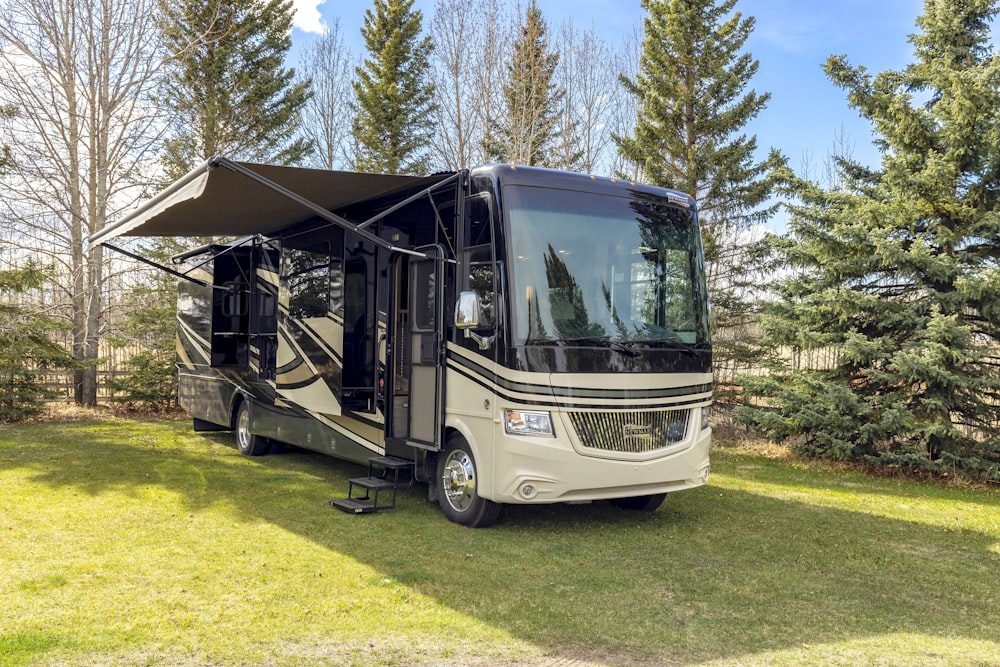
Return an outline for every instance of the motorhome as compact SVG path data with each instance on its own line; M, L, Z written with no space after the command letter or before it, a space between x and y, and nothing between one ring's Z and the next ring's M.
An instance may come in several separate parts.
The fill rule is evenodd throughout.
M423 177L353 173L243 163L215 157L89 240L134 255L116 239L122 236L179 236L217 239L176 257L170 271L179 277L177 347L180 404L192 417L195 430L233 429L240 452L255 457L281 442L369 465L369 476L356 479L339 508L362 513L394 504L399 468L424 484L449 519L468 526L490 526L504 505L610 500L628 509L655 510L669 492L705 485L709 474L711 372L708 303L697 213L693 198L676 192L625 181L538 168L496 165ZM377 494L391 486L392 502Z

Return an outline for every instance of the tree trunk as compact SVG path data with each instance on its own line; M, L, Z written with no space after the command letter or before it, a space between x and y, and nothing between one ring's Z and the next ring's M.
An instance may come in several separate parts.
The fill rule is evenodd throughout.
M7 172L0 198L14 224L23 231L26 249L49 257L57 267L58 292L67 296L51 307L72 322L72 358L82 365L74 372L73 398L79 405L92 406L97 402L97 363L102 323L106 266L101 248L84 249L84 240L102 229L109 217L129 208L129 201L143 195L142 174L155 150L164 118L147 103L159 79L157 71L163 63L159 15L163 7L155 0L103 0L44 2L33 0L5 0L0 15L0 65L5 75L0 78L0 106L18 109L7 136L19 162Z

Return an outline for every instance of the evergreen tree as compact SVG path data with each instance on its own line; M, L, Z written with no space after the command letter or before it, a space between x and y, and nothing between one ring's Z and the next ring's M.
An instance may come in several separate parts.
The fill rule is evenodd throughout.
M903 69L872 75L837 55L824 64L829 78L847 92L850 105L873 124L882 156L880 168L874 171L841 157L839 189L826 189L788 173L787 192L795 196L789 233L779 248L796 273L780 284L780 296L763 323L772 341L798 351L826 349L836 352L835 362L823 370L781 370L767 378L748 381L748 390L767 397L775 412L745 411L746 420L778 438L796 437L809 452L829 457L935 467L946 464L997 471L1000 417L1000 204L1000 61L989 48L989 25L997 10L992 0L927 0L913 37L915 62Z
M55 393L44 386L42 374L45 370L74 368L75 364L71 355L66 349L51 340L50 334L68 326L20 302L19 295L44 286L51 277L51 273L30 260L24 267L0 270L0 422L19 421L39 413L43 408L45 399L54 397Z
M169 177L176 178L209 157L219 154L247 161L292 164L300 163L312 149L312 143L298 135L299 112L311 96L309 80L295 81L295 71L282 66L291 45L291 31L294 8L289 0L182 0L172 15L165 33L167 45L174 56L161 104L175 114L165 149L164 160Z
M777 205L768 203L775 189L775 169L785 161L775 150L766 161L756 161L757 137L745 134L745 126L763 111L771 95L746 90L759 65L743 48L755 25L755 20L734 11L737 0L642 0L642 7L647 11L639 68L636 78L619 77L626 91L638 100L638 116L632 136L614 136L623 159L635 165L641 181L691 194L698 203L707 266L709 294L715 308L717 327L714 352L717 371L747 362L759 353L744 335L726 335L734 331L743 331L752 314L767 252L760 226L774 214Z
M132 287L124 298L124 320L116 336L108 337L112 346L122 347L137 343L142 349L127 361L125 372L109 379L106 384L112 395L112 400L130 407L140 407L157 411L170 409L176 402L177 392L176 338L177 279L162 271L155 271ZM164 264L168 263L170 257L183 249L180 239L159 238L139 250L142 255Z
M353 134L357 148L355 169L378 173L423 174L429 170L428 148L433 134L434 104L434 88L430 78L429 59L433 44L429 35L420 40L422 12L412 9L413 0L375 0L374 9L366 10L362 33L368 54L362 66L356 68Z
M571 125L560 130L561 113L566 92L556 84L556 72L560 56L549 48L546 23L534 0L530 1L512 53L503 90L505 109L503 117L493 120L485 142L485 151L491 160L525 165L572 169L580 160L582 153L571 146L573 129Z

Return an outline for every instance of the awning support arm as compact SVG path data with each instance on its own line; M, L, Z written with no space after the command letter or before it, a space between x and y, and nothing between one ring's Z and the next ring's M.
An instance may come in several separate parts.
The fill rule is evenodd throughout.
M443 187L450 184L458 179L461 172L457 172L449 177L432 185L400 202L386 210L357 225L356 229L360 230L378 221L420 198L426 196Z
M130 258L166 272L174 276L188 281L203 287L207 287L208 283L190 276L166 266L106 242L102 243L103 247L113 250Z
M203 245L171 256L171 262L175 264L181 264L186 260L199 255L211 251L214 246L221 245L217 243L208 243ZM241 246L246 243L253 240L256 236L248 236L237 240L227 245L227 250L232 248ZM210 258L213 259L222 253L218 253Z
M341 217L327 210L313 202L237 163L222 157L215 157L210 160L211 166L216 167L222 166L278 193L332 224L342 227L357 234L366 240L388 251L403 253L423 258L429 257L424 253L396 246Z

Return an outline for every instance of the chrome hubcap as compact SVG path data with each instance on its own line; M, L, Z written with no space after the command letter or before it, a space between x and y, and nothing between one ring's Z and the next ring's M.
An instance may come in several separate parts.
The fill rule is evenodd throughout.
M239 414L237 426L237 438L241 449L246 450L249 446L249 440L250 436L249 431L249 410L241 410Z
M466 511L472 503L475 496L476 483L474 466L471 457L465 452L458 450L451 453L446 460L443 467L442 486L449 505L457 511Z

